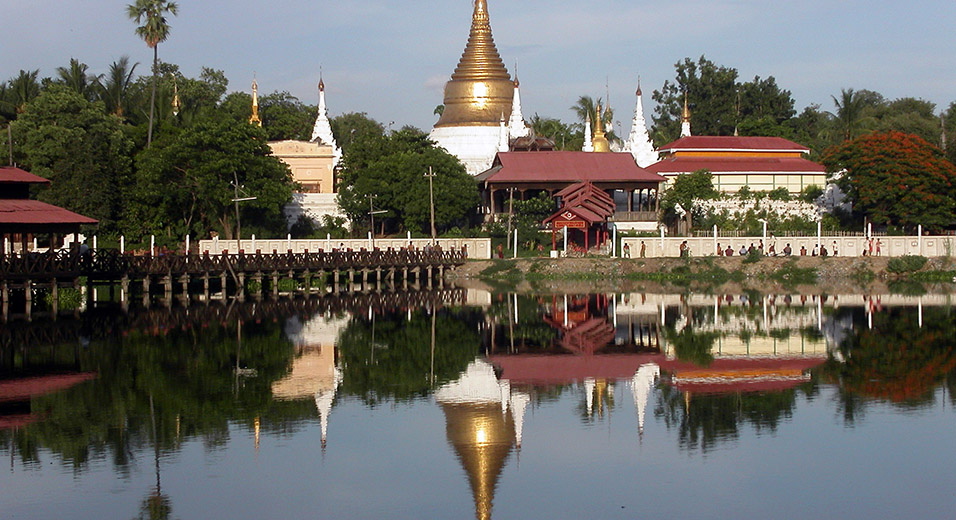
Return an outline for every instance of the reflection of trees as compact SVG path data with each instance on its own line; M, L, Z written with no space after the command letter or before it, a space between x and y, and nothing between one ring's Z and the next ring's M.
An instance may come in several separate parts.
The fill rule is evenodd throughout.
M487 316L491 319L492 327L496 327L495 344L491 345L492 349L502 345L524 351L529 350L546 349L552 346L557 336L557 331L543 319L544 298L522 295L517 295L518 306L518 314L514 313L515 303L515 295L511 293L498 293L487 312Z
M944 379L951 381L956 367L956 323L949 309L931 308L924 310L922 328L918 323L916 314L910 309L890 309L883 313L874 315L874 329L864 329L850 335L838 347L845 362L830 361L826 367L826 374L829 380L839 383L845 419L850 422L861 412L864 402L860 397L877 398L908 406L923 406L933 402L933 388Z
M410 319L401 311L373 315L372 319L356 316L339 336L338 347L344 365L342 390L347 393L360 396L368 402L374 403L383 398L408 399L428 395L432 387L432 372L435 385L456 378L479 353L479 338L475 324L471 323L465 311L439 310L436 316L434 359L431 347L432 317L424 311L413 312Z
M781 421L791 417L795 406L797 390L793 389L778 392L752 393L712 394L691 395L668 385L662 385L660 399L654 411L655 417L662 418L668 429L678 429L680 446L685 449L699 449L706 452L723 442L735 440L738 436L741 425L750 424L756 431L768 430L774 433ZM810 383L805 386L809 391Z
M714 343L719 336L718 333L712 332L698 333L688 327L677 333L673 327L665 327L665 336L668 342L673 347L674 352L678 359L706 367L714 360L712 352Z
M293 346L282 337L281 322L245 324L240 352L234 325L214 322L185 326L172 330L132 330L111 339L94 341L78 354L78 370L98 372L97 380L62 392L33 399L33 411L44 416L45 420L15 431L0 431L0 441L6 448L11 442L26 463L39 462L39 448L49 449L77 470L83 470L90 460L108 455L120 474L127 474L133 454L155 446L162 451L176 450L183 438L200 437L206 440L228 438L229 421L252 422L255 416L270 415L278 417L314 415L314 407L304 406L305 410L277 410L271 401L271 383L283 376L292 361ZM241 367L256 369L256 376L244 378L240 387L235 386L236 354L241 354Z

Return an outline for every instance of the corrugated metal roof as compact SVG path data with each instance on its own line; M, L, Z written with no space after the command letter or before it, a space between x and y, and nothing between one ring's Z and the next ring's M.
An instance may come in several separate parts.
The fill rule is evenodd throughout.
M713 173L812 173L817 174L826 172L825 167L807 159L793 157L789 158L777 158L743 157L739 158L717 157L682 157L678 156L667 158L647 167L648 171L660 174L667 174L688 173L703 169L709 170Z
M50 180L34 175L19 168L7 166L8 167L0 167L0 183L16 183L20 184L24 183L35 184L49 184Z
M585 181L597 183L604 182L664 182L663 178L638 166L630 153L603 153L564 151L541 151L539 152L504 152L498 153L492 170L500 166L499 170L486 176L482 174L478 178L493 183L578 182Z
M751 136L747 137L729 136L689 136L683 137L660 148L659 151L663 153L674 151L704 150L741 151L789 151L809 153L809 148L789 140L777 137Z
M34 200L8 199L0 199L0 224L98 224L97 220L83 216L57 206Z

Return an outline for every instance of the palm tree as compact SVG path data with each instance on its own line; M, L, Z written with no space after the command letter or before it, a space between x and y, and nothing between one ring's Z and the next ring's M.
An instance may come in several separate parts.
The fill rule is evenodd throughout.
M178 5L174 2L163 0L135 0L135 3L127 6L128 17L136 23L142 25L136 28L135 33L145 41L148 47L154 50L151 100L147 144L148 148L151 144L155 107L156 87L158 68L158 45L169 37L170 27L165 17L165 12L175 16L178 12Z
M100 79L103 75L97 76L87 74L88 66L74 58L71 58L69 67L58 67L56 70L59 77L59 82L65 85L87 99L91 99L91 89Z
M860 127L864 120L864 110L867 105L867 101L862 92L851 89L841 89L841 95L840 99L832 96L836 109L836 114L828 113L838 120L843 133L843 141L847 141L853 138L856 130Z
M134 72L139 63L129 66L129 56L122 56L119 60L112 63L107 74L104 81L100 82L100 97L104 102L109 112L119 117L123 117L127 101L126 97L129 88L132 83Z
M603 101L600 97L595 100L589 96L580 96L575 105L569 108L575 113L582 124L586 122L589 117L592 122L596 120L596 105L604 105ZM602 116L602 122L607 138L611 141L616 140L617 137L613 130L613 111L607 107L603 107Z
M9 94L12 98L17 113L22 113L29 102L39 95L41 87L38 78L39 69L32 71L28 71L20 70L19 75L9 82L9 86L11 93Z

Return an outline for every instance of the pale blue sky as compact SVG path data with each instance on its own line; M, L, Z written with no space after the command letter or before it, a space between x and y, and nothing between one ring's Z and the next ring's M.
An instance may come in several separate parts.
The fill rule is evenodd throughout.
M934 101L940 110L956 99L956 56L953 33L956 22L956 0L898 2L846 0L769 1L765 0L606 0L602 2L563 0L488 0L496 44L511 72L517 59L525 113L572 120L571 106L579 95L605 96L605 81L623 131L629 130L637 75L641 74L648 117L653 108L649 93L674 76L674 62L703 54L716 63L737 68L741 78L774 76L781 87L791 90L799 108L815 102L831 110L831 96L846 87L874 89L889 98L912 96ZM433 108L442 101L442 86L455 67L466 42L472 8L471 0L282 0L262 3L243 0L179 0L179 16L171 19L172 35L160 48L161 59L179 64L186 75L195 76L202 65L224 70L233 90L248 90L255 70L262 92L285 90L314 105L320 64L323 68L331 114L362 111L384 123L412 124L428 130L434 122ZM146 74L151 53L133 33L134 24L125 17L126 0L0 0L6 24L0 36L0 78L9 79L21 69L39 68L45 77L74 57L89 64L93 72L104 72L110 62L128 53Z

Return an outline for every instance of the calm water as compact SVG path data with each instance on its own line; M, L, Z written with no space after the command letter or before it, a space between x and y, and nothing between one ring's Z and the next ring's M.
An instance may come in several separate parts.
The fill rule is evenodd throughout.
M16 518L952 518L956 509L956 317L948 296L841 296L649 294L521 295L453 290L402 295L123 310L108 305L54 320L43 316L0 324L0 518Z

